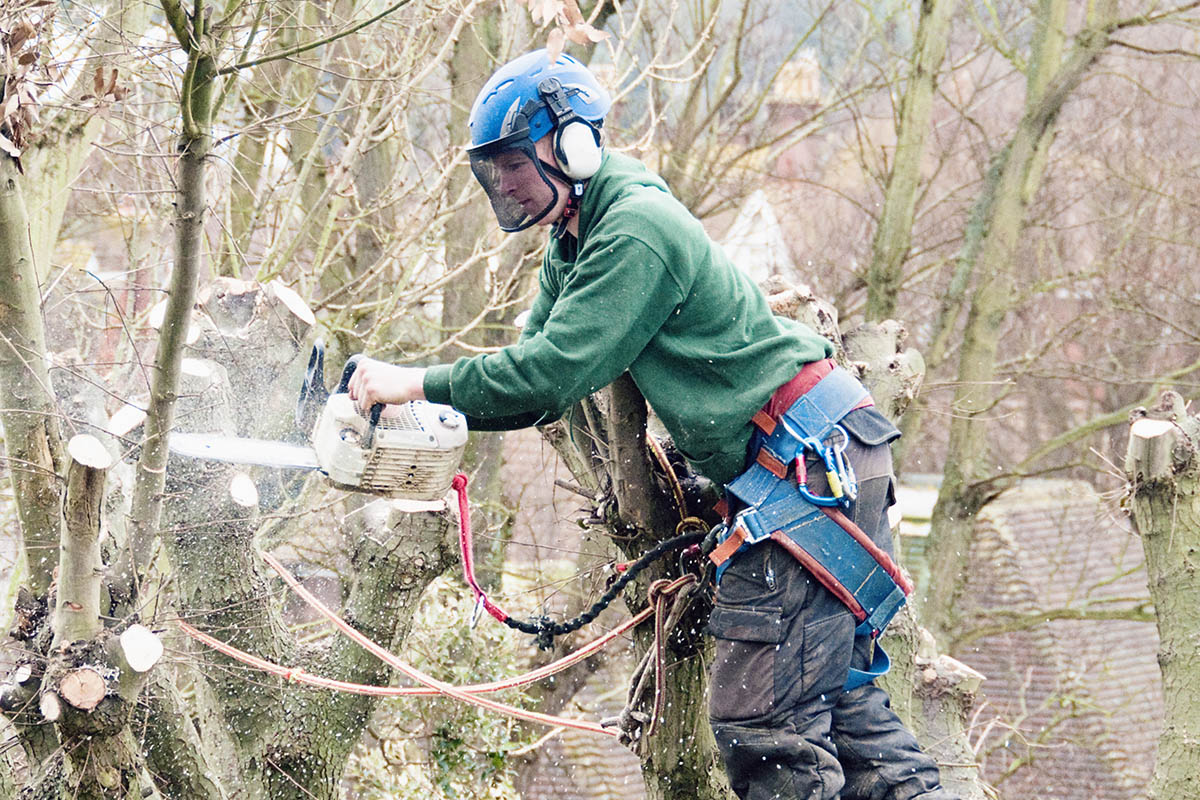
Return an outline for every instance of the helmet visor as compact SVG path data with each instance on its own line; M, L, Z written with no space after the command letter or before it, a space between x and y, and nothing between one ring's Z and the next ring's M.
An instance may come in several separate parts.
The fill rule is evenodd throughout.
M487 194L501 229L508 232L523 230L539 222L555 207L559 198L557 187L545 173L531 143L526 139L521 143L515 143L506 147L484 146L471 149L469 153L472 172Z

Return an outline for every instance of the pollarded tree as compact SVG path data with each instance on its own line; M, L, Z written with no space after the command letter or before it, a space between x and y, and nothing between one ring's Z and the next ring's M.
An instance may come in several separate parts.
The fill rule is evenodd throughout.
M260 398L294 394L315 320L307 305L284 285L225 282L196 294L206 257L202 236L208 210L205 187L217 114L254 41L254 8L238 8L222 19L201 1L186 9L168 0L161 7L163 26L146 28L151 48L180 54L177 136L170 143L178 158L172 265L157 340L147 336L141 319L124 322L134 370L150 400L128 409L102 430L92 421L105 404L106 379L67 381L80 412L63 417L63 399L53 393L47 327L61 340L63 324L44 315L40 287L56 286L31 243L55 241L55 226L26 211L25 183L45 189L72 139L56 139L37 125L28 75L68 34L40 1L5 9L6 62L23 68L5 75L5 118L2 164L4 176L2 329L5 442L27 565L12 631L20 652L0 701L26 754L8 785L31 797L328 797L336 795L339 774L376 701L361 695L330 695L270 677L257 686L222 654L191 648L168 622L180 617L258 655L357 683L386 683L389 672L379 660L352 646L298 644L285 627L254 543L262 518L288 497L263 495L249 478L225 468L170 460L168 432L179 427L230 434L272 424L273 407ZM346 566L358 579L348 590L344 611L368 635L391 646L404 632L420 589L450 562L444 539L450 521L438 514L401 515L374 505L347 522ZM94 95L122 97L128 91L117 73L105 69L86 77ZM158 344L151 364L138 362L148 340ZM128 64L137 61L135 43L119 40ZM177 658L159 663L164 635ZM86 429L64 446L63 427ZM320 40L263 58L280 60ZM116 23L102 30L137 31ZM336 33L370 21L364 16Z
M1200 709L1200 685L1194 667L1198 653L1195 615L1200 596L1200 584L1197 580L1196 554L1200 546L1200 466L1197 456L1200 445L1200 417L1190 414L1180 394L1165 391L1156 407L1135 411L1125 463L1129 506L1146 554L1148 581L1155 609L1160 640L1158 661L1162 670L1165 716L1149 795L1158 800L1192 795L1200 773L1191 749L1198 735L1197 714Z

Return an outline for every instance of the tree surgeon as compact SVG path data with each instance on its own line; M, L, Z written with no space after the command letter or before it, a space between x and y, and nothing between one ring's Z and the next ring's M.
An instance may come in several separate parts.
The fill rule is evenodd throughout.
M891 563L886 508L892 501L890 441L899 435L855 378L833 364L831 344L804 325L771 315L762 292L732 264L660 178L633 159L604 149L601 128L612 101L591 72L572 57L536 50L502 67L486 83L469 114L471 166L505 232L547 225L552 233L539 275L539 291L518 342L494 352L424 369L363 360L348 390L361 406L421 399L453 405L479 430L512 429L556 420L578 401L628 372L693 468L726 490L719 542L709 557L718 564L719 588L708 630L718 642L711 677L710 717L733 787L742 799L843 797L947 800L937 768L890 708L886 693L871 682L886 660L873 639L904 599L904 579Z

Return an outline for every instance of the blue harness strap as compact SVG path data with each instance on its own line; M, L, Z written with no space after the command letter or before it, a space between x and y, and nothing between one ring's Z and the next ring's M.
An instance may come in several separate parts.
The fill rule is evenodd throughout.
M865 670L850 668L848 676L842 690L847 692L871 682L887 673L891 665L890 658L877 641L874 646L874 653L870 666Z
M770 432L757 432L751 450L756 453L755 462L725 488L741 507L720 535L718 548L709 556L717 565L717 583L733 555L766 539L773 539L798 559L814 576L848 606L860 624L855 634L877 636L905 603L908 589L891 559L845 516L827 508L838 505L849 506L854 492L837 497L839 472L853 484L852 474L845 476L850 466L837 463L825 441L836 429L843 438L842 449L847 435L838 422L870 397L865 388L848 371L837 367L791 405ZM832 498L816 497L806 490L803 460L810 449L823 456L830 476ZM887 671L890 661L877 644L875 659L868 670L852 670L845 687L847 691L868 682ZM789 467L796 468L795 481L789 480Z

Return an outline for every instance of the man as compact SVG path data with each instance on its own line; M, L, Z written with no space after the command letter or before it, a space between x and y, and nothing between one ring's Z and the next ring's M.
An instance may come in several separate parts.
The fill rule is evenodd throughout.
M734 506L725 542L713 556L721 562L720 588L709 628L718 640L711 681L711 720L733 786L743 799L847 797L946 800L935 766L888 707L886 694L869 682L846 691L852 666L865 673L872 663L873 631L855 632L867 613L812 576L826 570L793 556L788 539L753 541L745 531L759 505L805 490L800 514L836 502L850 526L874 540L875 550L891 548L885 510L891 495L891 465L887 442L898 435L854 380L832 366L832 345L803 325L771 315L761 291L733 265L657 176L633 159L602 149L601 127L611 101L589 70L569 56L536 51L503 66L484 86L470 114L472 170L486 191L503 231L539 225L553 229L531 313L518 342L497 352L428 368L405 368L364 359L348 385L360 406L424 399L456 406L475 429L509 429L553 421L579 400L628 372L694 469L729 489ZM830 418L837 430L813 429L782 467L761 454L787 450L779 438L799 424L790 412L837 383L831 402L847 406ZM752 474L758 461L770 465L779 475ZM858 493L839 493L839 479L858 485Z

